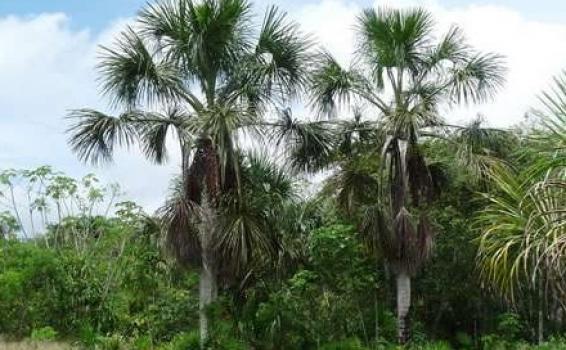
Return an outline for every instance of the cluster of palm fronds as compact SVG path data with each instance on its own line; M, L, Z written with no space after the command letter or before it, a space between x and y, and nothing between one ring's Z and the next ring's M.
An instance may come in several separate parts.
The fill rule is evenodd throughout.
M524 290L541 288L550 289L564 300L566 289L565 277L566 255L566 77L556 77L553 91L542 93L540 100L544 107L534 112L538 122L532 135L519 155L520 166L517 170L501 167L494 168L491 174L493 185L490 193L484 195L489 204L481 214L479 221L482 227L482 234L480 242L479 259L483 277L495 287L512 300Z

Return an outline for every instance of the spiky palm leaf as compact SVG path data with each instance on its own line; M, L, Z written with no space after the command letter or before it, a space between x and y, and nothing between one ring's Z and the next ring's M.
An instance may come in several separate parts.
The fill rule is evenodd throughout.
M482 269L483 277L495 288L512 300L524 289L533 288L539 281L543 280L560 295L564 295L565 287L563 274L565 263L564 256L566 237L566 174L564 126L566 122L564 117L566 89L563 79L556 77L553 91L542 93L541 101L545 110L535 113L539 118L537 131L534 139L528 140L538 151L536 157L530 160L526 158L529 164L517 174L503 168L496 168L491 177L498 191L494 194L485 194L489 204L482 212L479 218L479 222L482 233L478 256Z
M103 47L102 62L98 65L101 74L102 92L107 95L115 106L126 105L135 107L141 103L151 104L155 102L175 99L182 95L184 88L181 73L175 65L156 54L133 29L128 28L112 47Z
M125 113L117 117L112 116L90 109L80 109L72 112L69 116L74 122L67 131L72 135L69 141L71 148L79 157L82 161L94 163L94 164L112 160L114 150L116 146L124 146L129 147L134 141L137 135L136 128L134 127L137 114L130 112Z

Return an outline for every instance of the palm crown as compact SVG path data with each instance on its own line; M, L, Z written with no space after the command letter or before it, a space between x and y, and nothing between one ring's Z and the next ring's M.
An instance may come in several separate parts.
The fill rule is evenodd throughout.
M148 158L159 163L167 159L167 138L173 132L179 141L186 184L186 199L199 204L205 192L211 201L217 202L222 192L236 190L238 182L239 148L238 137L245 130L256 131L265 110L272 105L286 101L294 96L305 86L311 41L275 7L268 9L260 29L254 28L250 5L244 0L195 1L177 0L150 5L139 14L135 28L126 29L112 48L104 48L100 68L102 75L101 84L103 92L110 97L114 106L124 108L124 112L116 117L92 110L84 109L75 111L70 115L76 122L70 129L70 144L83 160L95 162L111 160L114 149L118 145L129 146L137 142ZM156 112L156 107L167 105L165 111Z

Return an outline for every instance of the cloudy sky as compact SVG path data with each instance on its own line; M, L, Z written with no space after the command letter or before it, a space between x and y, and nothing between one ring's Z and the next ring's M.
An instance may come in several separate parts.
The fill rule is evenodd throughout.
M99 168L94 168L81 164L68 149L64 132L68 125L64 117L70 108L91 107L105 110L108 104L98 96L95 67L99 44L111 43L114 35L130 20L146 1L142 0L0 0L0 168L32 168L46 163L75 177L95 171L103 180L121 183L128 197L151 209L159 205L167 187L168 179L178 170L175 163L164 166L151 165L134 152L120 152L114 164ZM257 0L255 9L261 14L268 4L274 3L287 10L291 18L301 23L303 30L311 33L343 62L348 62L351 53L353 38L351 29L357 14L364 8L374 6L425 6L434 13L440 30L456 23L463 28L471 44L482 50L497 52L505 56L509 70L506 87L493 103L449 112L449 119L461 122L480 112L492 125L509 126L521 121L524 114L536 101L536 93L547 86L552 76L566 68L566 0L376 0Z

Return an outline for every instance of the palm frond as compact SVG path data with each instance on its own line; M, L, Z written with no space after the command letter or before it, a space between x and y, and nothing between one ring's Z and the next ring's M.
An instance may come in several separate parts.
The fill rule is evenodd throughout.
M335 139L333 131L328 123L318 121L310 122L302 122L293 118L290 110L281 110L279 113L279 118L274 124L275 126L271 133L272 138L275 139L278 146L283 144L288 154L291 166L298 171L318 171L328 167L331 163L333 151L335 148Z
M422 55L429 46L434 23L431 14L427 11L419 8L403 10L395 9L381 8L377 10L373 9L365 10L358 18L357 30L358 34L358 56L371 68L375 75L380 73L385 68L395 67L414 70L422 60Z
M112 161L116 145L128 147L134 142L137 136L137 130L135 126L135 121L138 116L137 112L131 112L125 113L117 117L108 115L98 111L90 109L79 109L71 112L68 117L75 122L66 131L70 134L69 143L71 148L78 156L83 161L95 164Z
M444 62L448 61L454 64L461 62L469 56L470 47L466 44L463 32L458 26L452 26L444 36L440 39L439 43L432 48L427 56L425 56L425 61L424 63L427 69L441 69L440 65Z
M219 219L217 249L225 260L232 263L226 268L231 270L233 276L240 274L248 268L256 260L266 258L274 258L279 246L281 237L278 229L281 211L294 196L291 180L287 176L280 168L263 156L255 154L246 154L241 169L241 180L238 194L225 196Z
M312 74L310 89L311 94L310 101L311 106L321 115L333 117L336 114L338 105L344 105L349 103L356 84L357 77L355 73L345 70L327 51L320 54Z
M264 154L253 152L249 152L244 155L245 164L242 168L241 174L242 186L245 190L258 195L264 195L268 196L273 208L279 206L295 197L295 191L292 180L284 169L276 165Z
M254 54L256 64L254 69L250 69L254 80L261 82L266 95L282 100L294 96L305 88L309 77L308 68L312 60L310 51L313 44L312 40L300 31L297 23L288 21L285 13L280 12L276 7L270 7L266 12Z
M455 157L455 161L462 166L468 169L472 175L472 181L479 180L485 180L493 166L504 166L505 162L502 160L510 155L517 141L515 137L508 131L484 126L483 118L479 117L462 127L458 127L452 136L452 140L456 148Z
M535 181L525 177L527 173L514 173L504 168L494 168L491 174L492 181L498 191L483 195L488 201L488 205L481 212L477 222L482 232L479 242L478 261L481 267L482 277L495 289L512 301L522 289L536 286L537 281L543 278L543 271L548 274L554 268L562 269L563 260L556 265L554 259L563 248L561 239L566 235L566 214L563 207L563 200L566 195L566 180L562 179ZM550 287L564 288L562 281L552 281Z
M172 131L176 132L180 142L185 148L194 139L194 135L191 135L188 125L191 119L191 115L178 106L174 106L167 109L164 114L158 113L151 113L151 121L147 121L139 124L138 128L140 141L143 151L146 157L158 164L164 163L168 159L167 148L167 141Z
M141 103L151 104L158 101L181 98L184 88L182 76L175 65L155 55L139 35L133 29L128 28L117 41L114 47L103 47L101 62L98 66L101 73L101 82L102 92L109 97L114 105L125 105L129 107L135 107Z
M541 121L544 127L555 137L557 142L564 148L566 144L566 72L554 78L553 85L548 91L544 91L539 97L540 102L544 108L544 110L539 110L537 114L541 117Z
M489 53L487 54L476 54L464 60L453 67L450 73L451 77L448 85L450 88L449 94L453 101L457 102L472 103L478 103L485 102L491 99L496 92L502 87L505 81L504 75L506 71L503 65L503 60L501 56L496 54Z

